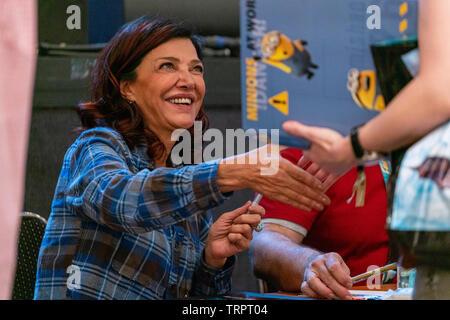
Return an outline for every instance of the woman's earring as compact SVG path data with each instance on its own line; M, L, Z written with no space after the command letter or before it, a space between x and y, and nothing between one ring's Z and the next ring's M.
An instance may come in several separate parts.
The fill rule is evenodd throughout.
M126 102L127 100L128 104L133 105L134 103L134 101L127 99Z

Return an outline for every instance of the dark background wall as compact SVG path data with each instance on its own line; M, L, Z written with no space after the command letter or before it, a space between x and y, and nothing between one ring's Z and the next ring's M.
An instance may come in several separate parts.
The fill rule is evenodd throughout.
M63 158L67 149L76 138L73 131L79 124L75 109L76 104L88 98L89 73L97 53L71 53L63 55L52 55L40 54L38 58L29 145L24 206L24 210L38 213L47 218L51 210L51 204ZM196 0L184 1L166 0L162 1L124 0L125 13L124 20L128 21L147 13L164 15L186 20L195 25L201 34L209 35L217 34L238 37L239 28L238 1ZM240 77L240 64L239 57L233 57L205 57L205 80L207 87L205 105L210 121L211 127L220 129L223 133L227 128L241 128ZM248 251L238 254L237 264L233 276L233 290L257 291L257 282L251 271ZM234 193L233 197L222 205L214 209L215 218L224 212L234 209L253 197L252 190L242 190ZM47 19L45 11L41 10L39 16Z

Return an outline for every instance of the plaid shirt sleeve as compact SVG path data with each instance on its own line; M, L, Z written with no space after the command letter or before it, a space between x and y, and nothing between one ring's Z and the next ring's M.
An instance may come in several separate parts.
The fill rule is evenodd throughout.
M234 255L228 258L224 266L219 269L208 266L204 259L204 250L199 265L194 274L191 296L219 296L227 294L231 291L231 278L235 263L236 258Z
M70 154L65 156L65 161L71 161L70 184L66 196L67 203L75 208L77 212L113 229L130 233L142 233L169 226L204 211L221 203L227 197L220 192L215 178L218 164L218 160L191 166L186 166L180 169L166 168L159 168L152 171L145 169L139 170L133 160L129 150L121 136L113 130L104 128L98 128L87 132L68 150Z

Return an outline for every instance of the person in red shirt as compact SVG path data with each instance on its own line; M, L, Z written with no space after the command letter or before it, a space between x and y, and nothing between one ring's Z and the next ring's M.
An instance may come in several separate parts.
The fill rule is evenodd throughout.
M377 163L364 167L365 181L358 189L356 182L362 172L355 167L342 176L326 192L332 203L322 211L304 211L282 203L263 198L259 204L267 210L263 221L264 227L261 233L255 233L251 246L251 251L253 262L253 270L256 276L267 281L269 285L285 291L300 291L310 297L352 299L349 290L352 286L351 277L368 271L372 268L384 266L388 262L389 240L385 227L387 212L387 199L385 183L389 174L389 166ZM281 153L283 157L296 164L303 155L300 149L288 148Z

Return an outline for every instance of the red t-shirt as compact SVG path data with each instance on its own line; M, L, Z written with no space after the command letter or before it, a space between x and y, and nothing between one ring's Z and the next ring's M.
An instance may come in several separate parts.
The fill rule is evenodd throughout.
M365 205L361 207L355 207L355 196L348 205L347 200L351 197L354 184L356 180L357 170L353 168L339 179L326 193L331 200L331 204L322 211L313 211L307 212L282 203L263 198L259 204L267 210L264 219L284 219L299 225L307 230L307 234L303 241L304 244L323 252L336 252L341 255L351 271L351 277L368 271L367 268L372 265L380 267L386 265L388 257L388 235L385 227L387 211L387 201L386 190L383 176L380 166L376 165L365 167L366 183ZM299 149L290 148L283 151L282 156L296 164L303 152Z

